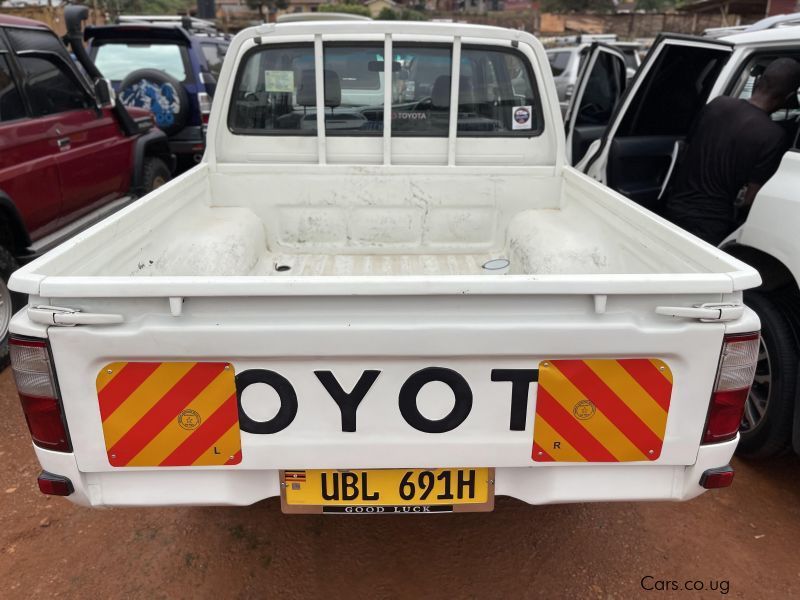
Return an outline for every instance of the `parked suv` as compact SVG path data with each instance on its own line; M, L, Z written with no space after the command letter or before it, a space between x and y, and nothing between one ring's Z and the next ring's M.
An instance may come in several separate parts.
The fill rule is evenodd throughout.
M174 159L169 151L165 134L154 127L151 116L145 111L127 111L114 103L110 85L91 70L91 61L83 54L86 73L95 80L93 86L80 71L62 42L49 28L37 21L0 15L0 344L0 358L5 359L8 324L14 308L22 305L22 298L13 297L6 286L11 273L20 265L170 179ZM66 14L76 16L84 7L69 7Z
M89 53L101 73L111 80L120 102L129 107L143 108L151 111L158 126L168 134L171 151L177 155L180 168L187 168L200 160L205 148L205 133L216 83L229 42L228 36L219 33L211 22L187 17L120 16L119 24L87 27L83 36L89 44Z

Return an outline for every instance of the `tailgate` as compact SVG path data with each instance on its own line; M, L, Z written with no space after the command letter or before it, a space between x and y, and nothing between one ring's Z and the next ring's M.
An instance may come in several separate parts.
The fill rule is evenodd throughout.
M49 336L78 468L83 472L173 468L210 469L307 469L445 467L546 467L554 462L686 465L695 463L724 333L724 324L675 319L654 314L655 305L676 303L675 296L611 296L604 313L596 313L590 296L512 296L187 298L178 317L165 312L166 300L106 300L103 307L140 315L115 326L50 327ZM680 305L707 302L707 297L680 297Z

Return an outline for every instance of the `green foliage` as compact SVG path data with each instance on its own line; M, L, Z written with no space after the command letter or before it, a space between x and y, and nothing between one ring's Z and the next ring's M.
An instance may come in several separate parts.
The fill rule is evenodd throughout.
M581 12L611 12L614 7L613 0L542 0L541 7L543 12L558 13Z
M196 0L100 0L97 6L112 15L123 14L174 15L181 13L187 13L190 8L196 8Z
M320 5L318 9L321 12L332 12L345 13L366 16L371 16L369 9L365 6L358 4L353 4L347 3L345 4L328 4Z
M394 20L398 19L397 13L390 8L384 7L380 12L378 16L378 20Z
M636 9L641 10L655 12L662 12L679 4L679 2L675 0L636 0Z
M418 10L403 9L400 16L401 20L412 21L425 21L429 18L422 12Z
M287 8L289 4L289 0L245 0L248 7L252 9L257 9L262 21L267 12L273 12L278 9L283 9Z

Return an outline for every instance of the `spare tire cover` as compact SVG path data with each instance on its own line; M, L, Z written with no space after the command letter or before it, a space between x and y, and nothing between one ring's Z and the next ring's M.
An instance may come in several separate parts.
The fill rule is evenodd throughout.
M157 126L170 136L182 130L186 123L189 111L189 100L185 87L173 77L162 71L155 69L140 69L129 74L122 80L119 91L119 100L125 107L135 107L147 109L153 114Z

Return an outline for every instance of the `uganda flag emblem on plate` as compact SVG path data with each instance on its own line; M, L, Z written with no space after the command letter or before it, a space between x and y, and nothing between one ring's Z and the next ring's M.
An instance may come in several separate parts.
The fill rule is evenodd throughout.
M228 362L115 362L105 366L97 376L96 385L108 460L114 467L191 466L231 465L241 463L241 445L234 369Z
M534 427L533 460L539 462L627 462L656 460L661 454L673 386L671 370L663 361L655 359L603 359L599 360L553 360L540 362Z

